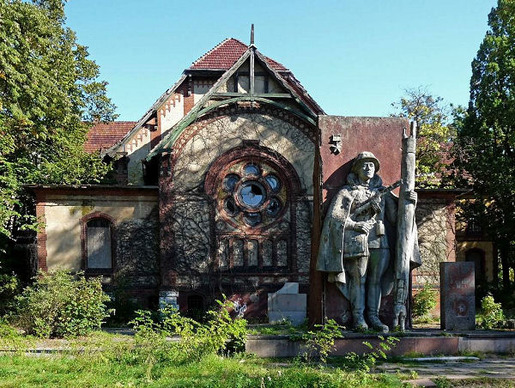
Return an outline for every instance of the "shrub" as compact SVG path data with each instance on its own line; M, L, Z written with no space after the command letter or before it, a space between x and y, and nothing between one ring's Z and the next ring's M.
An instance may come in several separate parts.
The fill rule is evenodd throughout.
M492 295L486 295L481 301L481 310L477 317L477 323L481 328L488 329L496 328L501 326L504 319L504 313L500 303L496 303Z
M15 297L20 291L20 282L16 275L12 274L0 274L0 315L2 316L10 311L13 307L13 301Z
M13 322L28 333L43 338L58 338L84 335L94 329L100 328L103 321L109 314L106 307L109 297L103 292L100 278L86 279L81 272L75 276L63 270L49 273L41 272L35 279L33 285L29 286L15 299L16 309L13 315Z
M201 360L206 354L224 354L243 351L247 334L247 321L239 318L234 319L230 317L231 301L218 301L220 308L212 310L207 313L208 319L206 323L200 323L191 318L182 316L175 308L170 306L159 310L160 319L154 320L150 311L137 311L137 316L131 323L136 333L136 341L147 364L152 364L158 361L157 353L161 353L166 357L173 357L175 362L182 363ZM179 342L171 342L166 338L172 336L179 336ZM169 352L171 348L175 348L173 352Z
M420 318L428 316L432 309L436 308L437 302L437 293L429 284L425 284L423 288L414 296L413 301L413 318Z
M314 325L315 331L309 331L300 337L305 341L306 347L306 351L303 356L306 362L310 363L312 359L318 360L322 363L326 363L329 355L335 348L335 339L341 337L341 331L342 327L337 324L335 320L329 318L324 325Z

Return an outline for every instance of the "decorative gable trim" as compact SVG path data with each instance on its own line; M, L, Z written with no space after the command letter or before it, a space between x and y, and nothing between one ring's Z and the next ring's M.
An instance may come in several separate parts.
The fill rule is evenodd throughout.
M171 151L173 145L184 129L200 117L222 106L234 103L245 102L259 102L271 105L277 108L285 110L297 116L315 127L318 112L313 109L305 103L297 92L268 62L266 57L257 51L255 46L252 43L248 48L234 64L231 68L224 73L216 82L212 87L195 105L188 114L183 117L171 130L169 134L148 154L147 160L163 152ZM260 64L288 93L265 94L255 94L254 89L254 63L256 58ZM247 60L250 59L250 89L249 93L217 93L220 87L228 81ZM295 109L285 104L272 100L275 98L288 98L292 99L300 106L300 110ZM206 107L206 105L214 96L225 99L211 104Z
M168 100L169 96L173 94L186 79L187 75L183 74L179 80L175 84L159 97L156 101L152 106L143 116L129 132L118 142L107 150L104 154L113 157L120 151L124 152L125 145L130 142L132 137L137 133L142 126L144 126L161 107Z

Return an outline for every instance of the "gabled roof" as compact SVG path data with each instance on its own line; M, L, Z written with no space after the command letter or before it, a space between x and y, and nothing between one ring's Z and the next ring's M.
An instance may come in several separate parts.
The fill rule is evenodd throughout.
M119 141L135 126L136 122L134 121L115 121L117 122L103 123L98 123L91 127L87 135L87 139L84 146L86 152L93 152L109 148Z
M249 46L234 38L227 38L198 59L187 69L183 73L178 82L161 95L152 106L124 137L105 152L111 156L146 123L150 119L154 116L158 110L171 94L175 92L192 73L208 71L213 71L224 72L219 81L223 78L226 80L229 70L234 71L235 64L249 55L251 49L256 50L253 44ZM324 114L323 110L312 98L300 83L287 68L280 63L255 51L257 55L262 61L267 69L274 74L277 79L290 94L309 111L308 115L315 117L317 115ZM212 95L217 88L218 81L212 88L210 92L199 101L195 105L199 109L194 109L189 112L189 116L197 115L200 109L208 99L204 97ZM188 115L186 115L174 127L184 123ZM152 150L155 152L159 145ZM163 141L160 142L162 148Z
M227 70L233 66L235 62L239 59L248 48L248 46L239 40L232 38L227 38L212 49L203 55L190 66L189 70ZM267 57L265 57L268 64L276 71L283 71L288 70L283 65Z
M289 70L280 72L272 68L266 57L259 52L253 44L248 47L229 69L212 85L211 89L196 102L192 109L175 124L170 131L150 152L147 156L147 160L162 152L171 150L175 141L184 129L199 117L223 105L247 101L262 102L268 104L277 106L290 112L304 119L311 124L316 126L316 116L324 112L307 93L300 83L294 78ZM266 93L256 94L252 89L252 78L250 83L251 87L249 92L241 93L221 93L217 96L222 99L206 107L207 102L217 94L219 88L249 59L251 69L249 74L251 78L254 76L253 70L253 64L255 60L268 71L284 89L286 93L279 93L280 98L289 98L295 102L300 109L296 109L291 106L286 105L282 102L274 101L275 95Z

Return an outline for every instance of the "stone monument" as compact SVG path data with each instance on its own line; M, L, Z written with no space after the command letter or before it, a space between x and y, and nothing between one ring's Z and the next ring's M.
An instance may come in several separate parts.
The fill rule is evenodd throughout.
M414 157L416 128L413 124L410 136L404 135L401 171L402 180L385 187L379 174L380 162L373 153L366 151L359 153L352 163L351 170L346 179L346 184L338 192L331 202L323 224L317 263L317 270L327 273L328 282L333 283L349 302L352 327L357 330L363 330L370 327L377 331L388 332L389 327L379 319L381 297L394 291L393 323L404 331L406 316L406 303L409 292L409 273L411 268L420 265L414 211L417 198L414 188ZM400 185L400 198L396 197L391 191Z
M440 267L441 291L441 301L440 305L441 315L441 328L444 330L474 330L475 326L475 266L473 262L441 262Z
M306 318L307 298L307 294L299 294L299 284L295 282L286 282L284 286L275 293L270 293L268 296L268 315L270 323L276 323L285 320L289 320L294 325L299 325L303 323Z

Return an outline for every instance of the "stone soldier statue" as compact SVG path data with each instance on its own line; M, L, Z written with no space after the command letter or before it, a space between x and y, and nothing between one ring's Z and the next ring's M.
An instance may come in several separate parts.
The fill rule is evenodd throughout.
M350 303L354 329L366 329L370 326L374 329L386 333L389 328L379 318L381 297L391 292L393 285L393 271L392 261L396 238L397 198L390 191L401 183L385 188L381 179L377 174L380 168L380 161L370 152L365 151L359 154L355 159L347 179L347 185L343 186L330 204L323 226L317 265L317 269L328 273L328 281L334 282ZM412 191L409 196L412 201L416 201L416 194ZM365 319L365 308L368 321L368 325Z

